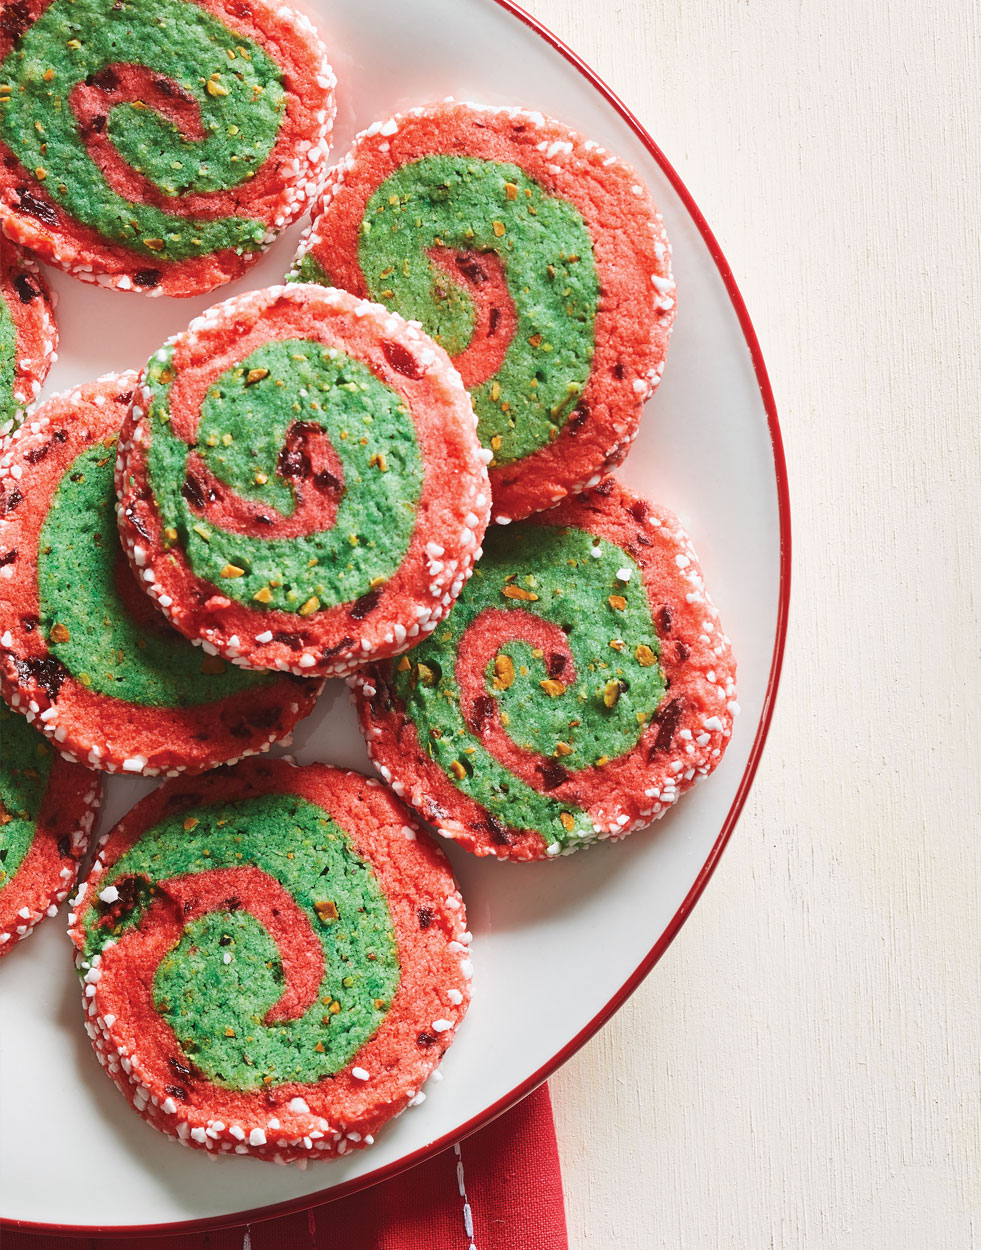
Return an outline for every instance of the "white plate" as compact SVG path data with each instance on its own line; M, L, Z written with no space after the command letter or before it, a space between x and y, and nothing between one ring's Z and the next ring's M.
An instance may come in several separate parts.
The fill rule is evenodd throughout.
M124 1231L191 1221L218 1223L312 1204L391 1173L484 1123L538 1083L607 1019L663 952L700 892L736 820L758 759L774 696L785 627L789 565L788 513L778 427L756 340L728 270L696 208L651 141L603 86L548 36L499 0L312 0L340 80L335 152L342 153L357 129L398 109L448 94L489 103L521 104L553 114L633 162L655 192L673 243L680 309L664 378L623 474L628 483L678 512L693 536L738 659L741 716L722 767L651 829L559 861L528 865L501 864L449 849L469 910L474 939L475 995L472 1009L425 1103L388 1127L372 1149L302 1171L235 1157L214 1160L177 1145L142 1124L98 1067L83 1028L79 994L62 917L47 923L0 967L2 1114L0 1161L3 1219L88 1231ZM112 370L140 366L160 343L218 297L280 280L293 254L296 228L242 282L213 296L191 301L149 300L91 289L55 273L63 347L45 394ZM296 734L297 759L370 768L344 689L334 681L314 715ZM102 828L119 818L153 783L115 777L109 781Z

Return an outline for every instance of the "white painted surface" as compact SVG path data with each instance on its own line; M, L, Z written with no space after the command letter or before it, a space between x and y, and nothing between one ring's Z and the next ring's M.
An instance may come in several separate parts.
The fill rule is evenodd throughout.
M785 680L767 753L750 803L713 882L668 955L615 1021L553 1080L573 1248L962 1250L981 1241L978 1057L979 635L979 334L981 182L976 84L981 12L970 0L782 0L530 0L534 12L595 66L648 126L699 202L731 263L763 343L787 442L795 527L795 588Z

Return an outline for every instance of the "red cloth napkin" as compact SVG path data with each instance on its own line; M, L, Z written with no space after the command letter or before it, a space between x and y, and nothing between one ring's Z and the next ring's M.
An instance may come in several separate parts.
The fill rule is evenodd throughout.
M480 1132L413 1169L375 1187L302 1213L203 1234L117 1238L48 1236L3 1229L2 1250L117 1250L136 1243L148 1250L568 1250L559 1161L549 1095L544 1086Z

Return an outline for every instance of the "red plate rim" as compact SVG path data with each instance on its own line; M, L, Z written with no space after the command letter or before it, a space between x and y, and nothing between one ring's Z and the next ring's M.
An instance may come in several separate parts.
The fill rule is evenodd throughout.
M492 1L522 23L559 53L604 97L647 149L683 203L708 248L735 311L752 361L767 418L776 477L780 538L780 580L776 636L760 721L747 764L732 804L708 858L671 922L637 968L586 1026L540 1069L457 1130L387 1165L330 1189L233 1215L150 1225L101 1227L35 1223L0 1218L0 1228L45 1234L123 1236L138 1234L187 1234L256 1223L323 1205L379 1183L422 1162L485 1126L534 1090L568 1060L612 1017L650 972L677 935L711 877L730 838L749 793L768 734L781 673L788 623L791 574L791 527L789 494L784 448L774 397L756 333L731 269L711 229L677 172L633 113L590 66L537 19L510 0Z

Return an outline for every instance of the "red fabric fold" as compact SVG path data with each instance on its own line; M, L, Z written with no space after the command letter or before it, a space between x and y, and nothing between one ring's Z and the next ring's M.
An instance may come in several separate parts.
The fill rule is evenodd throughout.
M4 1228L1 1239L3 1250L117 1250L136 1243L147 1250L533 1250L568 1250L560 1169L549 1094L544 1086L479 1133L393 1179L349 1197L298 1214L207 1233L123 1238L50 1236Z

